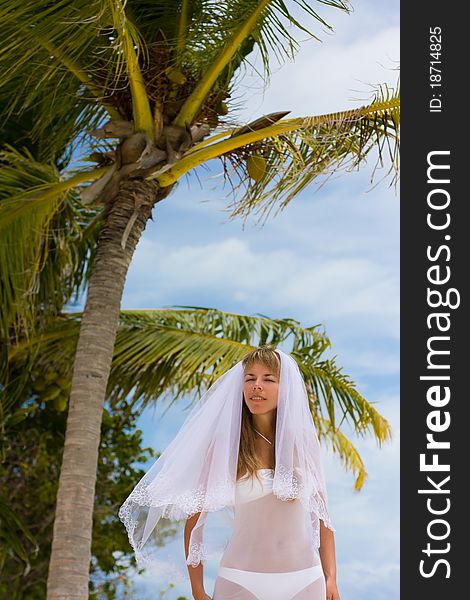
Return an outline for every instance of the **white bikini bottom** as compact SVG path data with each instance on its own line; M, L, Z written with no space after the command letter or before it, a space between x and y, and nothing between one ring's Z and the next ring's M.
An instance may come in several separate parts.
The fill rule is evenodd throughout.
M220 580L216 580L213 600L250 600L254 598L258 600L291 600L295 597L303 600L304 596L307 600L325 600L325 586L322 567L319 563L318 565L305 569L280 573L246 571L227 567L219 566L219 577L234 583L248 591L248 595L242 590L225 587ZM306 596L298 593L308 587ZM316 585L312 585L315 581Z

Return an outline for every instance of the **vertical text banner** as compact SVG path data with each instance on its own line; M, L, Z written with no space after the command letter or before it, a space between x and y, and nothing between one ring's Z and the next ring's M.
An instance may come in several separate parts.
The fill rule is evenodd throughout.
M401 248L401 593L401 599L448 600L468 595L465 575L468 570L464 539L468 536L470 497L463 492L470 477L468 458L470 454L469 393L464 381L470 379L468 288L470 254L469 197L465 177L470 175L468 105L464 90L468 82L468 57L466 21L455 3L430 2L401 4L402 87Z

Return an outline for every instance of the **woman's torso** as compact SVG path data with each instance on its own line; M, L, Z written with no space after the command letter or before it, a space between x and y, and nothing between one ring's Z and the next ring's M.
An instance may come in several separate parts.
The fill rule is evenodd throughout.
M261 572L285 572L308 568L319 563L319 558L312 544L310 516L298 499L291 501L281 501L272 492L274 469L259 469L258 473L260 481L255 477L239 479L236 486L235 507L233 532L219 565L233 568Z

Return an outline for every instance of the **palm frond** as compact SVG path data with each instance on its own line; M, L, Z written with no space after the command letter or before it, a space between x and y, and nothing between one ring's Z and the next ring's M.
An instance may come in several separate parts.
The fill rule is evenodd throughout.
M54 165L59 170L63 170L69 165L71 158L70 148L65 145L59 145L56 133L60 128L60 124L57 120L50 123L50 127L46 136L42 139L38 139L31 134L40 115L34 107L30 107L27 111L23 112L21 116L12 117L0 124L0 129L1 149L10 147L14 147L16 151L22 153L27 152L34 157L36 161ZM4 104L0 102L0 115L4 114Z
M356 477L354 484L354 488L357 492L362 489L368 475L363 461L354 445L342 431L338 428L333 426L329 420L317 415L313 412L314 419L318 434L320 439L326 440L332 448L334 453L338 454L343 465L347 471L352 471Z
M191 0L182 0L181 2L179 18L177 20L176 42L175 51L175 59L177 67L181 65L183 53L184 51L189 20L190 14L190 8Z
M113 42L114 49L118 58L118 74L125 69L129 85L132 100L133 116L135 131L144 131L151 140L155 141L152 112L150 106L145 84L139 62L139 53L144 52L144 61L147 57L145 53L147 50L138 30L129 18L125 10L126 0L107 0L109 11L112 16L113 29L116 34L116 38Z
M337 428L332 404L342 419L350 423L361 436L370 428L380 443L388 438L390 429L385 419L359 394L350 378L343 374L333 359L326 360L321 356L330 346L330 341L319 325L303 327L293 319L271 319L263 315L251 316L224 312L213 308L193 307L177 307L165 309L145 310L122 310L107 393L114 404L131 395L135 403L140 403L144 406L154 402L163 395L171 396L171 404L183 396L189 397L199 394L218 377L243 357L246 352L259 345L291 346L290 351L299 363L314 410L329 420ZM41 349L39 354L42 360L62 365L59 370L63 371L71 367L80 321L80 313L74 313L57 319L43 331L37 341Z
M361 457L335 421L335 411L340 414L341 420L352 423L354 432L363 435L369 429L380 443L390 437L390 427L384 418L359 394L350 378L342 373L333 360L325 361L322 355L330 346L330 341L319 325L303 327L293 319L274 319L261 315L251 316L223 312L212 308L196 307L175 307L155 310L123 310L121 314L107 394L111 406L116 407L130 396L132 409L138 411L164 399L169 400L166 411L181 397L196 399L222 374L236 363L250 350L259 345L289 346L289 351L296 358L305 379L309 400L309 406L320 438L328 441L339 455L344 466L356 474L355 489L360 489L367 476ZM80 325L81 313L73 313L57 317L35 336L32 344L20 342L10 353L10 368L16 372L24 370L25 361L32 361L27 371L43 374L47 372L60 373L63 380L70 380ZM335 410L331 410L331 403L335 404Z
M255 47L259 49L266 75L269 75L272 56L276 56L280 63L284 58L292 59L298 46L292 31L299 30L319 39L295 18L294 13L283 0L240 0L236 2L218 2L216 9L211 11L211 20L203 11L198 15L194 15L187 30L186 51L181 62L186 72L190 73L196 84L187 98L175 120L176 125L183 126L187 123L191 124L202 106L210 91L217 92L217 88L228 92L233 75ZM323 25L331 29L315 10L305 2L296 0L293 4ZM347 2L334 1L325 3L343 10L348 10ZM210 44L206 43L210 35Z
M240 46L252 33L260 20L263 13L271 0L260 0L254 6L237 28L233 30L232 35L224 42L217 55L197 84L195 88L186 100L174 122L178 126L182 126L192 123L195 116L198 112L210 90L221 74L230 62Z
M386 159L390 164L387 174L392 173L392 185L398 181L399 131L400 102L398 92L387 86L379 86L371 103L365 107L320 116L282 120L270 126L238 135L233 135L238 129L227 131L225 139L220 133L196 146L173 167L157 177L160 185L170 185L185 173L212 158L221 157L224 164L224 173L232 188L234 199L229 208L232 217L254 213L266 218L277 205L276 215L310 183L319 176L329 175L340 170L353 170L365 162L367 155L376 147L378 151L377 165L383 166ZM258 178L249 173L249 159L254 156L259 157L264 167Z
M36 555L39 550L39 545L37 540L21 518L12 510L7 502L5 498L0 498L0 571L6 556L7 552L11 552L19 559L25 563L25 575L30 569L30 557ZM32 545L32 549L26 548L22 540L25 539Z
M96 211L84 211L72 189L79 183L90 179L90 173L82 173L63 182L56 167L36 161L28 151L21 153L8 147L0 153L0 263L2 278L0 302L2 307L1 333L4 340L11 335L25 335L36 328L39 306L44 317L61 309L86 271L86 257L90 249L90 241L95 235L94 227L88 231L89 235L84 234L84 226L96 216Z
M258 47L267 71L273 52L291 57L296 44L292 30L305 32L305 28L293 14L302 11L325 26L325 22L310 5L302 0L291 0L291 7L282 0L271 0L256 27L227 53L227 45L246 19L259 5L258 0L179 0L91 0L59 0L53 3L46 3L35 0L0 0L0 56L4 65L0 78L4 108L2 118L6 120L22 114L33 106L41 106L41 116L35 123L32 133L35 139L46 139L52 123L61 123L53 141L58 147L68 146L75 140L83 142L83 133L97 128L107 114L127 120L135 119L138 128L152 137L150 113L154 103L171 102L181 103L194 93L213 65L217 62L209 105L202 110L201 118L210 114L217 119L217 105L228 95L233 75L254 47ZM168 69L179 64L185 85L174 85L167 78ZM344 0L317 1L322 4L345 10L349 8ZM182 30L178 19L182 6L187 17ZM221 53L227 57L219 61Z
M26 200L20 191L30 188L44 190L57 183L58 175L52 167L38 163L30 156L24 156L11 150L2 152L2 167L0 171L0 221L2 229L0 252L0 267L2 274L1 299L2 311L2 328L4 335L13 324L15 330L27 330L34 319L33 309L30 303L26 302L24 296L37 290L37 276L44 261L44 241L50 228L51 221L64 199L64 194L58 194L51 197L46 196L42 202L29 202L27 213L25 209Z
M280 344L300 330L312 345L323 337L315 330L303 331L297 322L290 320L273 320L265 317L231 314L214 309L195 307L183 307L179 310L164 309L155 311L122 311L122 329L118 332L113 369L119 370L120 387L127 380L127 385L110 393L117 400L124 397L132 390L133 397L146 404L165 392L172 396L172 403L183 395L198 394L235 363L249 350L261 343ZM109 380L112 387L114 379L114 370Z
M317 413L326 416L330 422L332 427L340 427L345 420L359 436L363 436L371 429L380 445L391 438L391 428L387 420L383 418L373 405L369 402L359 393L350 377L342 372L333 359L318 359L314 360L299 360L300 367L304 377L309 396L315 400ZM339 411L339 419L335 415Z
M96 128L106 114L106 109L95 97L96 90L110 88L119 63L109 41L109 33L112 23L103 2L99 0L62 0L52 3L38 2L34 0L17 1L1 0L0 5L0 16L2 23L0 34L0 56L4 65L0 78L4 108L2 118L6 120L16 115L20 115L31 107L41 108L40 117L34 125L32 135L37 139L45 138L49 132L51 124L60 121L60 129L56 129L53 143L59 146L69 145L83 130ZM88 77L91 82L91 88L82 81ZM107 97L103 102L113 105L112 99ZM103 60L106 60L106 75L103 74ZM52 49L56 49L57 55L52 54Z
M98 87L80 65L76 63L73 59L66 55L57 47L48 40L40 37L33 30L32 34L38 41L49 53L53 57L62 63L68 70L74 76L98 99L102 100L105 94L105 90ZM114 106L109 105L102 101L102 104L112 119L120 119L121 116Z

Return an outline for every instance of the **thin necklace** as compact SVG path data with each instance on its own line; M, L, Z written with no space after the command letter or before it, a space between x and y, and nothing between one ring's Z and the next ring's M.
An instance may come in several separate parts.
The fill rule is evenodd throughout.
M254 428L255 432L259 434L262 437L269 443L272 445L272 442L268 439L262 434Z

